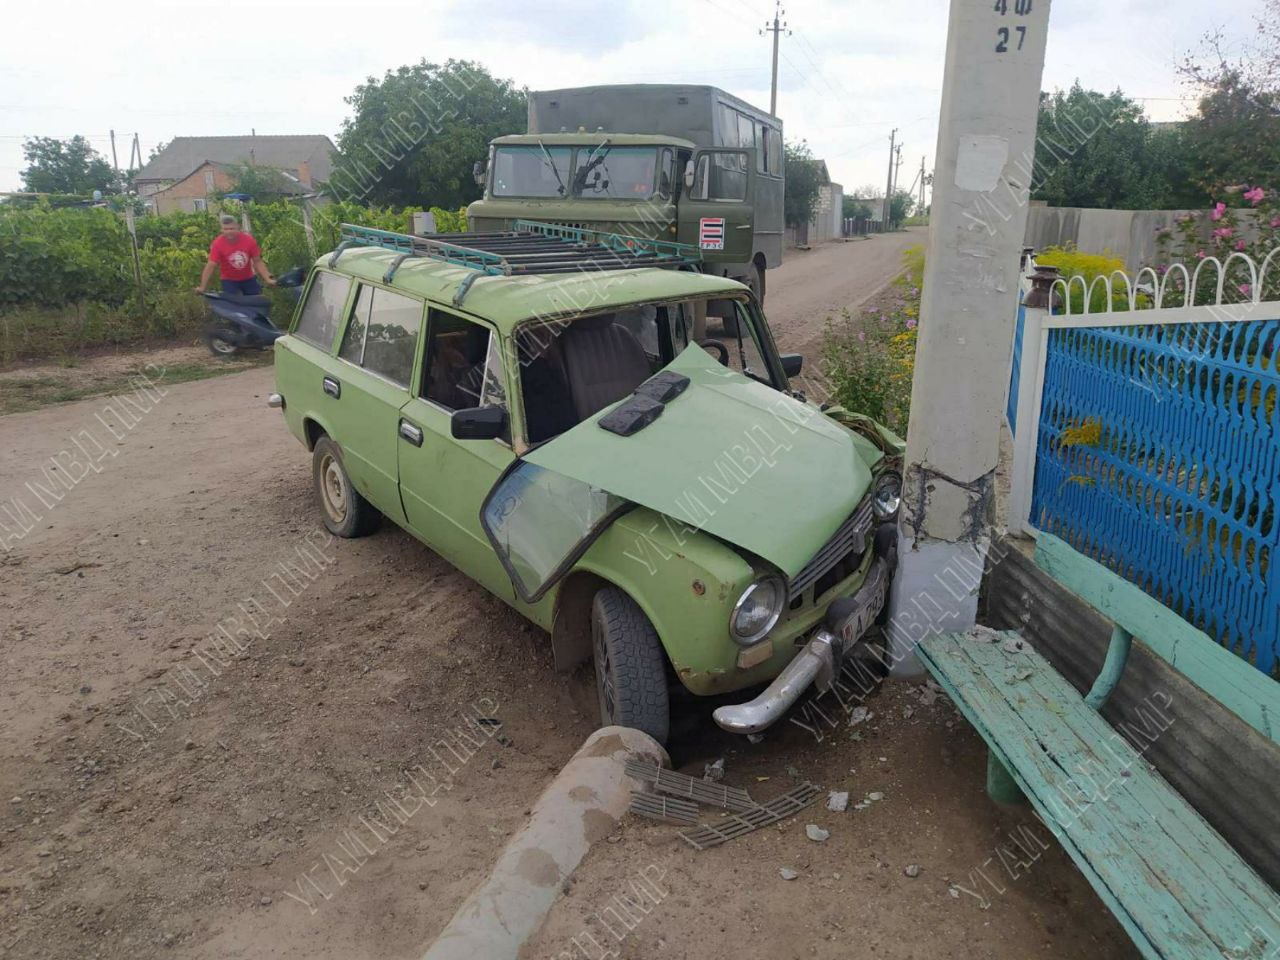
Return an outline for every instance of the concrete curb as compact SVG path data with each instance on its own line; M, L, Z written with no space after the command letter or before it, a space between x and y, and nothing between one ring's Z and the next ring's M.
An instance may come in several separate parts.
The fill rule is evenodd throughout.
M633 729L614 726L596 730L549 784L532 809L529 821L505 846L487 879L469 895L421 960L516 960L521 945L536 931L561 892L561 886L579 864L592 843L609 835L628 808L632 781L623 773L626 759L648 759L667 767L671 763L664 749L647 734Z

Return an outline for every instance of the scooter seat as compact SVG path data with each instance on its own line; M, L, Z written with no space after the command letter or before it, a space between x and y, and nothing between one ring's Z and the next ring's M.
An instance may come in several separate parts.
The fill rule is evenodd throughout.
M238 305L253 307L269 307L271 302L267 296L261 294L255 295L222 294L222 299Z

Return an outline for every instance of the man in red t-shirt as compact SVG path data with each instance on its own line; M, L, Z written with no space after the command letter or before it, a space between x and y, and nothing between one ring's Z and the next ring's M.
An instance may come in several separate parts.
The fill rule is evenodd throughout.
M199 285L195 289L197 293L204 293L212 277L215 268L219 270L223 294L256 295L261 293L258 277L269 286L274 286L276 282L262 259L259 247L251 235L240 230L237 219L228 213L220 216L220 233L211 244L208 261L204 268Z

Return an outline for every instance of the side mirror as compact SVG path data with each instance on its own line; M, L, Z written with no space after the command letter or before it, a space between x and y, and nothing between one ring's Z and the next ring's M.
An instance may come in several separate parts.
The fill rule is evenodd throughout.
M472 173L473 179L476 184L480 186L484 186L487 178L487 172L485 162L477 160L473 163Z
M695 166L693 160L686 161L684 176L684 181L686 188L690 189L694 186L695 178Z
M780 355L780 359L783 371L788 378L796 377L801 373L803 362L803 356L800 354L793 353Z
M503 436L507 425L507 412L501 407L492 405L458 410L453 413L451 419L451 434L453 438L463 440L479 440L496 439Z

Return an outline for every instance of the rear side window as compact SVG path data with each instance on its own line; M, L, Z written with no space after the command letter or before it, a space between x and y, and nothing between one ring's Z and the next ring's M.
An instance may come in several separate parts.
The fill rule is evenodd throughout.
M385 378L402 387L408 386L412 371L415 348L423 310L422 302L385 290L360 284L339 352L339 356Z
M351 282L349 278L325 271L317 271L314 277L294 331L294 335L326 351L330 350L339 325L341 313L349 292Z
M457 316L433 310L431 314L423 391L425 398L450 410L468 409L483 406L506 406L505 383L499 342L487 328Z

